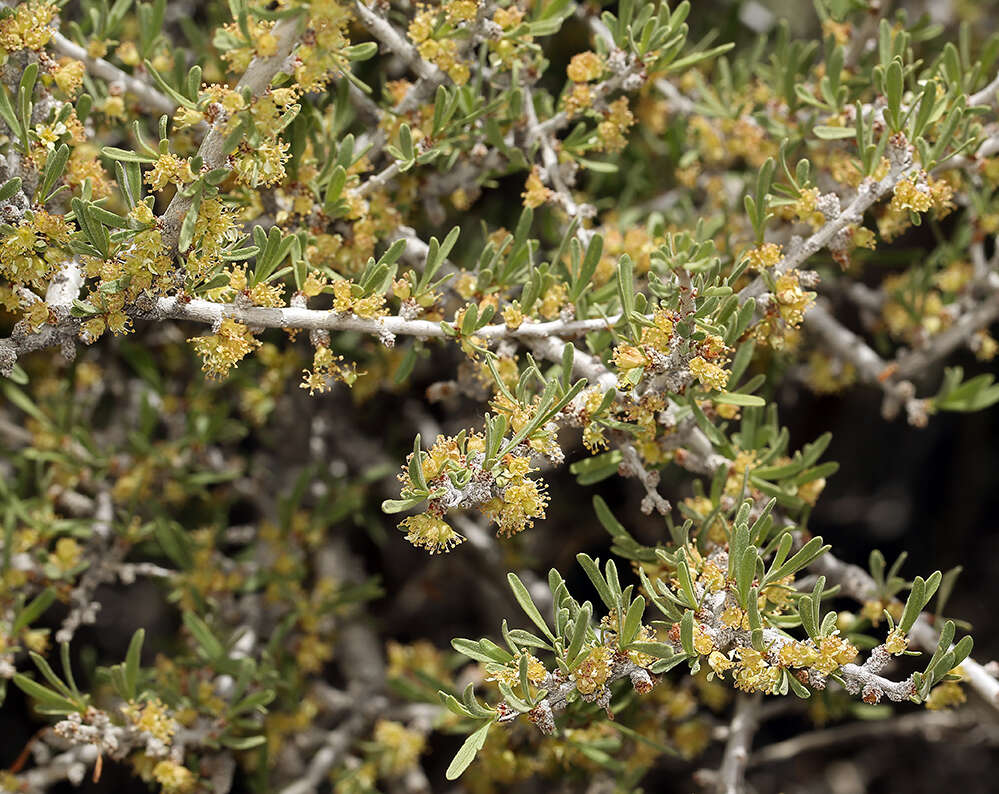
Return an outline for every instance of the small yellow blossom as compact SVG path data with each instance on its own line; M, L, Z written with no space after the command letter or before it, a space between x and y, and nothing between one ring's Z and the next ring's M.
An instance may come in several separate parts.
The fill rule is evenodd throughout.
M532 170L527 179L524 191L522 195L524 206L534 209L548 201L552 194L552 191L544 185L540 178L538 166L535 166Z
M261 345L245 325L230 318L225 318L220 324L217 332L210 335L188 339L204 362L202 368L210 378L222 378L251 351Z
M577 690L584 695L590 695L602 688L610 676L611 668L610 664L613 657L613 651L606 646L598 645L592 649L577 667L573 674Z
M775 266L782 259L782 249L780 245L773 243L765 243L752 249L746 253L746 257L749 261L750 267L760 270Z
M196 782L194 774L184 766L170 760L164 760L157 763L152 772L153 776L162 786L165 792L181 794L192 790Z
M585 83L599 78L604 69L603 59L597 53L590 51L574 54L567 68L567 75L571 81L578 83Z
M451 526L441 519L426 512L420 515L408 517L401 522L399 527L407 531L406 540L415 546L426 549L431 554L447 552L464 541L464 537L455 532Z
M688 365L691 372L705 389L712 390L724 391L728 382L729 374L724 368L714 363L706 361L703 357L697 356L690 360Z

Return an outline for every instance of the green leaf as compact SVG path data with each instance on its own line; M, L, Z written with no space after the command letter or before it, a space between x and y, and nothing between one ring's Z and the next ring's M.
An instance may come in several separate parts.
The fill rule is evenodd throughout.
M225 648L213 634L205 622L198 616L190 612L184 612L182 618L185 625L191 633L197 643L210 661L216 661L225 656Z
M753 406L762 407L766 405L764 398L754 395L737 392L713 392L707 396L716 403L740 406Z
M806 699L810 697L811 691L806 687L789 671L785 670L784 674L792 692L799 698Z
M157 162L157 158L152 156L138 153L109 146L104 146L101 150L102 154L115 160L126 162L130 162L150 164Z
M630 649L638 652L647 654L658 658L667 659L671 659L678 654L672 646L666 643L658 642L635 642L631 644Z
M69 714L80 710L78 705L54 691L20 673L16 673L13 677L14 683L24 692L35 701L40 711L50 714Z
M460 717L473 718L474 716L471 711L467 709L464 705L453 696L441 690L438 690L438 695L448 709L453 713Z
M488 663L495 662L501 664L506 664L513 660L513 655L492 643L484 646L484 641L478 641L462 638L455 638L451 642L453 648L460 653L477 661Z
M124 671L128 695L129 699L134 699L137 694L137 687L141 658L141 651L144 640L145 633L144 629L139 628L135 633L130 642L126 657Z
M832 547L828 545L823 546L822 539L819 535L809 540L793 557L777 568L769 570L760 587L764 587L780 579L795 573L805 567Z
M592 608L588 601L581 609L576 617L570 642L565 655L566 662L570 669L574 668L577 660L577 657L581 655L583 644L589 630L592 613Z
M260 735L254 735L256 736L238 737L227 736L220 739L220 743L225 746L238 751L243 751L264 745L267 741L266 736Z
M394 514L406 511L426 501L427 496L417 496L398 500L391 499L387 499L382 502L381 507L382 511L387 514Z
M608 610L616 610L618 604L607 582L604 578L599 569L598 562L594 560L585 553L578 553L576 558L593 585L602 601ZM594 504L599 497L595 497Z
M447 769L445 775L447 780L455 780L460 777L472 762L478 752L484 745L491 723L486 722L467 737Z
M508 575L508 581L516 599L521 607L527 615L550 641L554 642L555 638L533 601L526 587L515 573L511 572Z
M378 51L378 47L375 42L369 41L347 47L342 51L344 56L351 61L362 61L367 60L374 56Z
M14 177L3 184L0 188L0 202L6 201L15 195L21 188L22 181L20 177Z
M645 600L643 596L639 595L628 608L623 627L620 634L620 648L624 650L631 646L641 627L645 608Z
M15 638L22 629L30 625L42 615L56 599L57 595L53 587L48 587L40 593L27 605L19 612L11 627L10 635Z
M812 129L815 136L824 140L838 140L842 139L855 138L856 132L855 127L842 127L822 125L817 125Z

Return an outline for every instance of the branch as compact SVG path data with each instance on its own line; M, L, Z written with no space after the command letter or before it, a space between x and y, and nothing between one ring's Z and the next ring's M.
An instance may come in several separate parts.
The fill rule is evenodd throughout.
M968 340L971 335L978 330L990 326L999 316L999 276L992 273L986 282L996 290L971 311L964 313L945 330L933 336L926 347L900 358L896 376L901 377L912 377L925 371L929 366L950 353Z
M849 205L805 240L791 249L773 268L773 274L780 274L799 267L809 258L832 242L836 235L848 226L861 223L865 212L896 186L913 167L911 154L906 146L901 146L892 141L888 148L888 155L892 163L888 174L880 181L867 180L860 185L856 195ZM766 282L761 274L737 294L741 304L751 297L759 298L766 290Z
M825 576L830 585L840 584L843 593L861 603L875 598L878 591L877 585L868 572L859 566L841 561L828 551L816 559L809 567L815 573ZM969 685L992 707L999 710L999 681L990 675L982 665L969 656L963 661L961 666ZM931 653L935 651L939 640L939 635L926 616L920 615L910 633L915 644L924 650Z
M447 75L435 65L424 60L415 46L410 42L383 17L370 8L361 0L356 0L355 8L362 24L375 38L396 55L413 71L422 79L441 84L448 81Z
M432 338L453 338L444 331L440 322L405 318L397 316L365 318L323 310L292 307L280 308L245 306L229 303L216 303L201 299L186 300L176 296L159 299L149 315L152 319L175 319L214 324L226 318L231 318L252 327L336 331L353 331L379 336L388 334ZM488 340L509 338L534 339L556 336L571 337L609 328L619 320L618 316L571 321L525 322L514 330L503 323L484 326L473 335Z
M525 107L528 125L527 145L536 140L540 143L542 158L546 174L555 191L559 201L571 219L579 220L576 230L576 236L584 246L588 246L594 234L593 230L584 229L582 225L584 218L593 216L595 210L590 206L577 204L562 175L559 162L547 130L541 129L534 104L532 92L525 86Z
M892 376L897 373L892 364L883 359L859 336L844 326L821 304L817 303L805 312L805 327L816 335L827 349L839 358L853 364L862 381L881 389L885 396L882 413L887 419L893 417L901 404L906 404L911 422L918 424L920 417L925 418L925 410L921 410L919 401L915 399L915 387L906 380L897 381Z
M270 32L277 39L277 49L275 55L264 57L258 56L254 58L236 87L237 93L247 89L252 97L257 97L264 93L277 73L283 67L298 42L302 16L281 19ZM177 192L161 217L163 246L172 253L177 248L182 221L192 204L192 198ZM225 135L223 128L226 120L223 116L213 124L198 150L198 154L203 160L203 170L207 171L227 167L227 152L225 148Z
M996 106L998 97L996 92L999 92L999 73L981 90L973 94L968 97L968 107L973 107L977 105L983 105Z
M52 32L50 43L57 52L83 62L90 73L112 84L122 84L127 91L135 96L148 110L172 116L177 107L175 102L144 81L130 75L102 58L92 58L85 49L58 32Z
M748 763L753 737L758 727L761 697L758 693L750 695L740 693L737 699L735 711L730 727L729 734L717 780L716 790L717 794L743 794L745 790L745 773Z
M940 712L924 711L885 720L860 721L823 730L805 733L783 741L768 745L753 753L749 761L750 767L798 759L803 753L825 749L831 746L861 741L884 740L893 737L919 735L939 741L941 731L975 727L976 721L956 712Z

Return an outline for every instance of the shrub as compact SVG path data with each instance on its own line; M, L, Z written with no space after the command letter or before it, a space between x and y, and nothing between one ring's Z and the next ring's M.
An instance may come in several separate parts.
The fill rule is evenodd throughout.
M216 3L28 0L1 13L0 299L9 333L0 343L3 531L0 583L0 692L24 742L0 777L6 791L40 791L88 775L113 789L123 767L166 792L434 790L459 777L471 792L570 784L580 771L632 792L662 763L701 764L698 782L724 792L741 792L756 728L802 698L816 724L860 702L957 706L969 688L999 708L999 683L973 658L966 624L943 616L959 569L914 576L873 550L865 569L839 558L808 528L811 512L838 463L825 460L829 433L796 449L777 415L803 392L879 391L884 418L923 427L939 412L975 412L999 401L992 375L937 368L962 347L988 362L998 351L989 329L999 315L996 103L998 42L856 0L816 2L821 38L800 41L750 3L741 23L688 21L691 5L629 0L605 9L558 0L529 3L355 4L333 0ZM560 553L546 580L534 573L550 512L563 515ZM593 536L577 527L604 527L611 559L594 559ZM712 721L731 713L719 760L712 755ZM450 766L436 760L445 733L460 735ZM481 639L439 641L467 627L491 632ZM592 510L572 503L599 483ZM442 610L428 590L454 601Z

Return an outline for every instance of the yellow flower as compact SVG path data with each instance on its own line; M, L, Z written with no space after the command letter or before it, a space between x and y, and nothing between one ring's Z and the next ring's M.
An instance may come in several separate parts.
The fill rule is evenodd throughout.
M164 760L157 763L152 772L154 778L162 785L165 792L175 792L179 794L190 791L196 783L196 779L193 773L185 767L173 761Z
M169 745L179 726L171 716L164 703L156 697L139 706L136 702L130 702L121 708L126 717L137 729L148 733L164 744Z
M591 51L574 54L567 68L567 75L570 80L577 83L585 83L599 78L604 68L603 60L598 54Z
M379 755L379 763L384 774L394 776L401 775L407 770L416 766L419 757L426 745L426 737L420 732L408 729L400 722L383 719L377 722L373 734L374 741L385 751Z
M447 552L464 541L464 537L455 532L451 526L441 519L428 513L424 513L419 515L406 518L400 523L399 528L407 531L406 540L418 548L423 548L432 554Z
M899 212L906 210L917 212L924 212L930 209L933 203L933 197L925 181L925 174L923 180L918 182L912 175L902 180L895 186L892 199L889 205L889 210Z
M82 554L82 549L79 544L75 539L67 537L62 537L57 540L53 554L50 557L50 561L54 563L61 572L67 572L77 566L81 560Z
M698 356L690 360L688 365L691 372L705 389L724 391L730 374L722 367L714 363L706 361L703 357Z
M805 312L814 301L814 293L807 292L801 287L797 271L792 270L780 275L776 282L775 296L778 302L781 315L786 323L792 327L798 327L804 319Z
M775 266L782 259L782 249L780 245L773 243L765 243L747 252L746 257L749 261L750 267L760 270Z
M219 329L215 334L188 339L203 360L203 369L210 378L220 378L228 374L229 370L260 344L246 326L230 318L226 318L219 324Z
M572 674L575 681L577 690L584 695L589 695L603 687L610 675L611 671L610 663L613 657L613 651L606 646L600 645L591 649L587 655Z
M532 170L527 179L524 192L521 194L523 199L524 206L534 209L548 201L552 194L552 191L544 185L540 178L538 166L535 166Z
M731 669L735 663L719 651L715 650L710 653L708 660L709 665L719 678L724 678L724 671Z
M908 647L908 637L897 627L888 634L884 644L887 651L894 655L901 655Z

